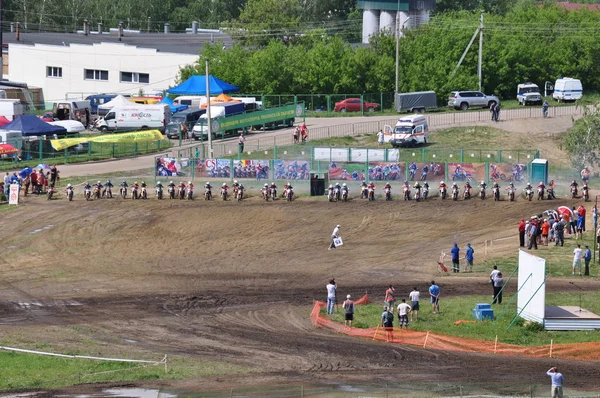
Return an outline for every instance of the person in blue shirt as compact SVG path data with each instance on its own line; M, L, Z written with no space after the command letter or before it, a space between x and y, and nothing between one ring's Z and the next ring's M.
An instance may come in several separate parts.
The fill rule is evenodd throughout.
M459 270L459 264L460 250L456 242L454 242L453 247L450 252L451 252L451 256L453 265L453 272L458 274Z
M433 314L438 314L439 312L439 300L440 290L439 286L434 283L436 282L432 280L431 282L431 286L429 288L429 293L431 297L431 301L433 312Z
M474 257L474 249L472 248L470 243L467 243L467 247L465 255L466 263L465 268L465 272L472 272L473 263Z
M564 381L563 375L559 372L557 367L552 367L547 371L547 375L551 377L551 398L562 398L563 396L562 384Z
M589 245L585 245L585 249L586 248L583 256L585 263L585 270L584 274L585 276L589 276L589 265L592 258L592 253L590 249L589 250Z

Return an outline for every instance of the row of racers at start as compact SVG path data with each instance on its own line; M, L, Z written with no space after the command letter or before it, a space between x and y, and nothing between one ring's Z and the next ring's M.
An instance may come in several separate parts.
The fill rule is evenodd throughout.
M100 181L92 185L87 181L83 184L83 195L87 199L113 198L112 193L114 186L109 179L104 184ZM177 197L181 199L193 199L195 187L192 181L188 181L187 185L182 181L178 184L171 180L167 186L170 199ZM130 187L124 179L119 186L120 197L126 198L130 189L132 199L147 199L147 192L148 186L143 180L140 185L136 180ZM224 183L219 188L220 197L226 200L229 194L229 190L232 189L235 198L242 199L246 190L242 184L235 179L231 187ZM277 199L277 185L273 182L270 184L265 184L261 189L261 196L266 200L273 199ZM294 194L291 182L287 182L284 187L281 197L292 200ZM156 191L156 195L158 199L162 199L165 187L159 180L154 187ZM204 195L209 201L213 197L212 193L213 187L208 181L204 186L205 191ZM65 190L70 200L73 196L74 188L72 184L68 184ZM49 191L48 199L52 198L53 190Z
M531 201L537 189L537 200L551 199L555 199L555 184L553 179L547 187L542 181L534 188L529 182L523 189L525 198ZM401 187L404 200L411 200L411 198L418 200L423 200L428 198L430 187L426 180L423 184L416 182L412 188L406 180ZM328 190L328 197L329 201L347 200L349 193L349 188L346 183L338 183L329 185ZM441 180L437 188L442 199L446 199L447 192L451 191L453 201L458 200L460 193L460 186L455 182L450 186ZM360 197L366 199L375 200L375 191L376 187L373 181L367 182L363 181L360 188L361 192ZM506 188L509 201L514 201L517 190L511 181ZM462 195L464 199L470 199L473 187L468 180L463 187L463 191ZM501 193L501 187L497 181L492 184L492 193L495 200L500 200ZM571 198L576 198L579 193L579 185L574 179L570 185ZM383 188L384 196L386 200L391 200L392 194L392 187L388 181ZM485 181L480 182L478 195L481 199L485 199L487 186ZM585 181L582 187L582 195L585 200L589 200L589 187Z

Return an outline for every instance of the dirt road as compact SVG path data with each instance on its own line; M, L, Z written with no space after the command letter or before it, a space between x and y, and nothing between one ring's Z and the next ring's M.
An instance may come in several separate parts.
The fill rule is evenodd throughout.
M336 204L302 198L292 203L266 203L255 198L241 203L213 201L128 201L117 199L86 202L28 198L18 210L3 213L0 234L1 259L0 322L11 337L76 351L81 335L102 354L140 352L184 355L193 358L208 358L257 369L255 374L170 382L171 386L202 390L287 382L318 383L396 383L400 376L404 382L466 382L500 395L533 383L547 383L545 371L557 362L569 369L569 387L591 389L600 387L594 366L586 363L491 356L417 349L354 339L311 327L309 316L313 300L324 298L326 281L335 275L341 294L361 295L367 290L377 300L387 284L393 283L400 292L410 291L415 284L425 288L427 281L436 276L446 296L490 292L483 274L482 281L454 276L440 277L434 260L452 241L469 242L480 248L484 240L514 235L516 219L545 209L547 205L533 202L441 202L437 198L425 203L383 202L368 203L358 200ZM345 245L337 251L326 251L332 227L340 223ZM572 288L566 281L549 280L548 289L565 290ZM512 253L517 249L513 240L505 240L495 249Z

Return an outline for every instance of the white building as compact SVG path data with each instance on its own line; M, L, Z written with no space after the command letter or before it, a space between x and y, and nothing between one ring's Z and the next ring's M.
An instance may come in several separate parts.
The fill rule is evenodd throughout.
M20 34L19 41L9 36L8 65L8 76L11 81L25 82L31 87L42 87L45 103L68 98L84 98L88 95L102 93L118 93L137 94L141 91L152 92L160 91L174 85L180 67L195 63L204 44L207 40L214 40L214 35L204 41L197 35L175 34L140 34L125 36L120 39L114 35L99 35L36 33Z

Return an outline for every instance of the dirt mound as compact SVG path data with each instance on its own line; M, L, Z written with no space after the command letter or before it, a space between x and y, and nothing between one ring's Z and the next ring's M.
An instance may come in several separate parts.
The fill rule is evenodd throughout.
M85 325L103 331L91 336L119 350L123 338L134 340L149 351L215 358L262 369L261 377L271 382L283 379L360 382L391 379L401 373L406 380L445 381L451 371L455 380L485 383L513 377L523 383L544 382L550 362L442 352L354 340L312 327L309 316L313 299L323 299L328 278L335 276L343 293L359 296L366 291L380 293L388 282L410 289L414 283L424 284L438 274L436 260L442 250L448 250L453 241L481 246L485 240L513 236L495 249L515 251L517 219L546 210L548 202L441 201L437 198L424 203L393 201L330 203L305 199L294 202L265 203L258 199L241 202L99 200L66 202L29 198L20 209L4 213L0 238L3 254L0 266L3 278L0 302L1 321L29 333L47 331L41 339L50 344L69 345L61 334L49 332L48 326ZM487 293L490 287L457 277L443 279L446 294ZM573 364L569 384L599 385L583 364ZM340 223L345 246L335 251L327 251L332 228ZM204 388L219 386L212 378L196 383ZM239 382L252 384L262 379L241 377ZM555 200L552 207L563 203Z

